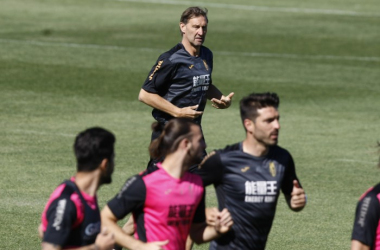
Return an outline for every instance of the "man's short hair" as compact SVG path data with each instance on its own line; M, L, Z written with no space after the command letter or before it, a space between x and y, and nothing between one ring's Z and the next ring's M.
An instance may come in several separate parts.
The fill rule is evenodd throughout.
M180 22L186 24L187 24L189 20L195 17L203 16L205 17L207 22L208 22L207 14L208 12L207 8L203 8L195 6L196 7L190 7L185 10L182 14L180 18Z
M249 119L253 121L257 118L258 114L258 110L267 107L273 107L277 109L279 105L279 98L277 94L268 92L266 93L253 93L241 99L240 104L240 113L243 124L245 119Z
M115 136L110 132L100 127L93 127L79 133L76 137L74 144L74 152L76 157L77 165L77 172L89 172L94 170L98 168L103 159L107 159L111 161L113 159L114 151Z

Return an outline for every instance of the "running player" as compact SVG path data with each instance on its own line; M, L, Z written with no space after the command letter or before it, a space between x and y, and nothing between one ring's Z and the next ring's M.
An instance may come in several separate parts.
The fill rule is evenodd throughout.
M200 161L205 146L199 126L187 119L177 118L169 120L160 136L152 142L149 148L152 157L164 157L163 162L148 170L127 180L125 184L120 191L107 205L101 212L102 222L115 236L116 243L120 246L130 249L160 249L185 250L186 238L189 234L196 243L202 243L213 239L228 231L233 223L227 208L217 213L217 218L215 226L207 226L205 219L204 187L200 177L187 171L190 166ZM136 229L135 238L128 234L117 225L117 221L124 217L132 211ZM161 129L159 124L155 122L154 129Z
M210 243L210 249L220 249L261 250L265 247L275 214L276 206L280 191L284 194L290 208L294 211L301 211L306 204L305 194L296 175L293 159L289 152L277 145L280 127L278 110L279 98L275 93L265 93L261 94L252 94L242 99L240 103L241 118L246 132L246 137L244 141L228 146L224 149L215 151L209 154L196 172L202 177L205 185L214 184L216 191L219 205L219 209L228 208L234 221L232 229L222 237L217 239Z
M168 51L159 56L158 60L151 70L139 93L139 100L152 107L153 107L152 116L161 124L161 129L153 131L151 141L158 137L166 123L174 117L182 117L191 119L196 123L200 125L204 109L206 105L207 99L210 99L213 107L220 109L229 108L234 92L225 97L213 83L212 85L213 56L212 52L207 48L203 46L207 32L208 19L207 16L207 9L203 9L198 7L190 7L181 14L179 26L182 37L182 41ZM153 165L154 162L150 161L148 167Z
M351 246L351 250L371 250L380 249L380 182L376 186L372 187L365 192L361 197L357 205L355 219L353 228ZM380 161L378 165L380 168Z
M97 202L96 192L101 185L111 183L111 178L114 168L114 148L115 138L113 134L102 128L90 128L77 135L74 145L74 150L77 162L77 173L69 180L65 181L57 187L50 197L42 214L42 222L39 228L40 236L42 239L42 250L76 249L81 250L109 250L113 248L115 242L112 233L108 233L105 228L100 232L101 227L100 214Z

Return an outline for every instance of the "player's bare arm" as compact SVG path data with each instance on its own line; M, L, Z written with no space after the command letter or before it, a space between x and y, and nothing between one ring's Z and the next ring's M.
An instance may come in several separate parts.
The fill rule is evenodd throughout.
M141 89L139 95L138 100L152 107L160 110L174 117L180 117L193 119L203 114L203 112L199 111L197 111L198 105L191 106L182 108L180 108L174 105L157 94L151 93L148 92L143 89Z
M351 250L369 250L371 249L370 246L368 246L364 244L359 241L355 240L352 240L351 243Z
M164 241L145 243L133 237L125 232L117 223L117 219L107 205L105 206L101 213L102 226L106 227L114 234L115 240L117 244L126 248L134 250L159 250L163 249L162 246L166 245L169 241Z
M213 107L219 109L225 109L229 107L230 107L232 100L232 96L233 98L234 94L232 91L229 95L225 96L224 96L218 88L214 85L210 85L209 89L207 93L207 97L210 101L211 99L212 105Z

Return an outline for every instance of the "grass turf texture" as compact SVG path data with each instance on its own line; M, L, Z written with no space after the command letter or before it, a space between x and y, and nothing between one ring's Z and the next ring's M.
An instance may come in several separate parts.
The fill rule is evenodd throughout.
M380 24L377 1L364 0L359 4L355 1L234 1L206 1L201 5L209 8L209 32L205 45L214 51L214 66L213 81L224 93L235 92L234 103L229 110L215 110L208 104L203 124L209 150L242 140L244 135L238 112L238 99L251 92L273 91L280 95L281 130L280 145L290 150L295 160L298 175L308 195L308 206L300 213L293 213L287 207L281 195L276 216L266 249L349 249L355 205L360 194L378 181L376 140L380 140L380 83L380 35L377 28ZM150 69L159 54L174 46L180 39L177 25L180 13L190 4L182 0L173 3L141 1L55 0L3 0L0 9L0 159L1 169L0 196L0 249L38 249L40 243L36 231L42 210L51 192L63 180L75 172L72 144L76 133L90 126L102 126L116 133L116 168L112 185L104 186L99 190L99 202L101 207L116 194L126 178L144 169L148 159L147 147L150 139L151 109L137 101L138 92ZM216 205L213 189L208 188L208 205ZM208 249L206 243L194 249Z

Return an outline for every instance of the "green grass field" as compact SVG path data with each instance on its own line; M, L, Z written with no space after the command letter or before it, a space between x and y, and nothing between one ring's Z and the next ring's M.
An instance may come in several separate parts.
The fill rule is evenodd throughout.
M209 151L243 139L245 135L239 118L238 105L240 98L252 92L273 91L280 95L281 131L280 146L287 148L294 157L298 175L308 195L308 206L300 213L290 212L281 196L267 248L271 250L284 249L314 250L312 249L349 249L355 207L359 196L369 187L378 182L380 174L376 166L379 156L376 144L380 137L380 31L380 8L378 0L323 0L319 1L283 0L264 1L254 0L218 0L199 2L182 1L84 0L0 0L0 159L1 170L0 193L0 249L40 249L40 241L37 236L37 228L42 210L50 194L60 182L76 172L72 147L75 134L89 126L102 126L114 132L117 137L116 152L116 168L112 185L102 187L99 193L99 201L101 208L115 194L128 177L144 169L148 160L147 148L150 140L151 109L137 100L138 91L159 54L180 42L178 27L180 13L191 4L209 8L209 28L205 45L214 51L214 66L213 81L224 93L235 92L234 103L229 110L214 110L209 103L202 121ZM216 205L215 195L211 187L208 191L208 205ZM194 249L208 249L206 244Z

